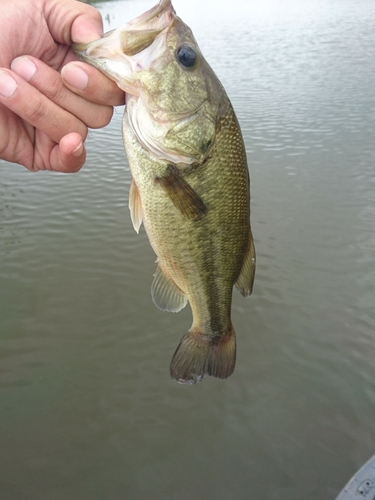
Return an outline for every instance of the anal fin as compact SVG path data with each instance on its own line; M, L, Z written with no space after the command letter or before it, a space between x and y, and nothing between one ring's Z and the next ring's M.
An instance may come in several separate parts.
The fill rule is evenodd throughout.
M244 297L250 296L252 292L254 279L255 275L256 261L256 256L254 244L252 234L250 230L249 235L249 239L248 246L243 262L240 274L235 284L236 287Z
M173 165L169 165L167 169L167 174L162 177L157 177L155 180L163 189L167 194L177 209L189 219L193 220L197 220L203 217L207 212L207 208L202 199L182 176L177 167Z
M151 293L154 304L161 310L171 312L178 312L186 306L187 302L186 296L177 286L164 272L159 264L154 275L154 279L151 288Z

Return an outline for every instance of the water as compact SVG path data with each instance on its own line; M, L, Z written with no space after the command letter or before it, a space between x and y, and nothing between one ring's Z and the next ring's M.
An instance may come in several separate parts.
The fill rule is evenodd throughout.
M247 300L235 293L232 316L238 336L238 359L234 375L226 381L207 379L195 387L180 386L169 379L168 368L172 353L192 321L188 308L177 315L159 312L149 298L155 258L143 230L137 237L131 225L126 204L130 179L121 142L121 109L117 110L109 128L89 133L87 166L78 174L30 173L19 166L0 163L0 496L1 500L189 499L333 500L348 479L375 451L375 226L374 110L375 106L375 4L369 0L277 0L227 2L174 0L177 12L193 29L203 51L224 84L237 111L245 137L252 182L252 223L259 263L253 296ZM152 6L151 1L97 2L109 30Z

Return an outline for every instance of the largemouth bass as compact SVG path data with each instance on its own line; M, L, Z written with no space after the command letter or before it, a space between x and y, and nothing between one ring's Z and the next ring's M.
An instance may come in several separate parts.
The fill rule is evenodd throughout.
M123 120L123 139L132 175L129 204L133 224L137 233L143 221L150 242L157 256L157 267L151 289L154 305L165 311L177 312L190 302L193 318L192 326L182 339L171 361L170 372L172 378L183 383L196 383L207 375L222 378L228 378L234 370L236 355L236 341L231 319L232 292L234 284L244 296L251 295L255 270L255 252L250 225L250 211L249 176L243 139L233 108L220 82L204 58L190 29L176 14L170 0L161 0L155 7L120 28L107 33L103 38L85 45L76 45L75 50L79 58L97 68L118 84L126 93L126 108Z

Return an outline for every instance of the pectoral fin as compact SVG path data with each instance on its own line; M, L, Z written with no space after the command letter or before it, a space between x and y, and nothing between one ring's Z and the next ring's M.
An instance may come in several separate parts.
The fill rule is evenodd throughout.
M176 166L169 165L166 176L155 178L156 181L168 195L177 209L189 219L193 220L197 220L203 217L207 212L207 208L202 199L182 176Z
M240 274L235 285L240 292L244 297L249 296L252 292L253 285L255 274L256 254L252 235L250 230L249 237L248 248L244 258Z
M129 196L129 207L133 226L136 232L139 233L140 226L142 225L143 215L143 210L140 195L136 184L132 178L130 187Z
M187 302L186 296L176 285L163 271L160 266L158 266L154 275L154 278L151 289L151 293L154 304L161 310L171 312L178 312L186 306Z

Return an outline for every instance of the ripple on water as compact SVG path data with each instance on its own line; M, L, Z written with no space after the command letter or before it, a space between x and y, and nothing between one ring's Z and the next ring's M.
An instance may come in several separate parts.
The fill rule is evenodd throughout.
M374 349L375 316L374 291L374 109L375 3L367 0L237 2L235 9L227 2L173 1L178 12L191 25L203 51L228 91L242 126L251 173L252 223L257 253L257 271L253 295L245 301L236 291L233 300L233 321L238 338L237 368L229 381L207 380L195 387L182 387L169 380L168 367L175 348L192 321L188 308L177 315L163 314L154 307L149 293L156 260L143 230L135 235L127 208L130 177L121 140L122 108L117 111L109 128L89 132L87 166L75 175L31 174L16 166L0 163L0 416L4 430L0 455L1 468L9 482L9 498L28 497L31 488L37 498L76 498L80 490L83 498L186 498L242 498L249 490L255 499L334 498L348 478L373 453L375 404ZM100 2L107 29L116 27L154 2Z

